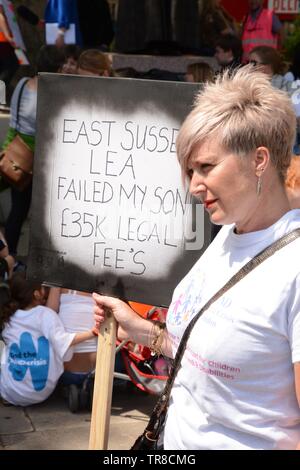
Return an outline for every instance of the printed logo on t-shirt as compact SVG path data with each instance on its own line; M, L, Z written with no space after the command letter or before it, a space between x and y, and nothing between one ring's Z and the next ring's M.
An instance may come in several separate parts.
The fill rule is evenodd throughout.
M197 284L193 278L185 290L184 288L184 292L175 298L170 306L168 313L168 322L173 325L179 325L184 322L186 322L196 314L199 310L198 306L202 298L201 293L201 286L199 280L197 280Z
M26 374L28 368L31 375L33 387L35 391L40 391L44 389L47 381L49 368L49 341L44 336L38 337L38 349L35 348L32 336L29 332L23 332L20 337L20 344L14 343L10 346L8 359L9 363L9 370L11 373L14 380L18 381L22 381Z

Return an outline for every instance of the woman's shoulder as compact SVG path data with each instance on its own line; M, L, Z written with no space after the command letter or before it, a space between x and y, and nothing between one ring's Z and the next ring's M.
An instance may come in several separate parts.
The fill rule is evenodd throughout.
M30 77L24 77L20 79L15 88L12 97L11 104L11 108L14 106L16 106L17 100L21 89L24 84L25 84L26 87L26 82L30 80Z
M29 81L30 79L31 81L31 77L25 76L27 77L22 77L18 82L15 88L15 92L16 91L21 88L21 87L24 83Z

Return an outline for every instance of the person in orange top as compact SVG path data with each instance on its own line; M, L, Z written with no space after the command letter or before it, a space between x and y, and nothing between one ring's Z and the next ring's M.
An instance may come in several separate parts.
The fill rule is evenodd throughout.
M273 11L263 7L264 0L249 0L249 12L244 21L242 33L243 52L243 63L247 63L249 59L249 52L255 47L264 45L265 46L269 46L274 48L278 48L282 40L283 27L278 17Z
M288 169L287 176L285 182L286 189L288 198L290 203L291 209L300 209L300 156L293 156L290 165Z

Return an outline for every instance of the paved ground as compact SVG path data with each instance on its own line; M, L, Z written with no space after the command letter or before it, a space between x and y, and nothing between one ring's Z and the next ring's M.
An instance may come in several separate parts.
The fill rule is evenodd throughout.
M0 450L84 450L88 449L91 413L86 411L70 412L66 401L63 397L61 391L57 390L47 401L41 404L25 408L0 405ZM156 397L145 394L129 383L129 387L124 385L115 387L113 396L108 449L113 450L128 450L136 438L143 430L156 400Z

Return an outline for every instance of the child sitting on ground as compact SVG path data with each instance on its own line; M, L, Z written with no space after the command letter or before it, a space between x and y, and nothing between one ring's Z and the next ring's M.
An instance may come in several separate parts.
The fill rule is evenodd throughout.
M95 337L92 330L83 332L73 333L67 333L57 313L59 304L60 288L51 288L48 296L48 289L36 282L26 280L24 273L15 273L7 284L0 285L0 328L5 346L2 352L0 382L0 394L4 400L14 405L26 406L42 402L52 393L64 369L62 363L71 359L73 352L71 346Z

